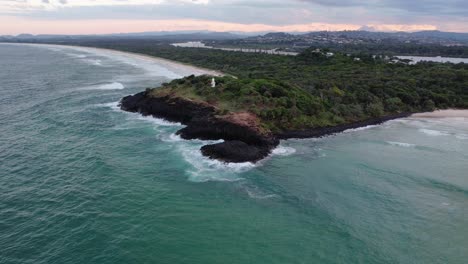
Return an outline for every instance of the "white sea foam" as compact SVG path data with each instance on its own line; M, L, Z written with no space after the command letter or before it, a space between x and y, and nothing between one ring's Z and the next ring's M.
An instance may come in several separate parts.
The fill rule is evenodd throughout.
M246 189L247 194L252 198L257 199L263 200L264 199L269 199L279 197L278 195L274 194L264 194L260 192L248 189Z
M466 134L458 134L457 133L456 138L464 140L467 140L468 139L468 135Z
M81 54L67 53L65 54L71 57L82 59L87 57L87 55Z
M93 105L97 107L102 107L111 108L113 110L120 110L119 106L118 106L120 102L118 101L114 102L99 104Z
M426 129L419 129L419 131L427 135L432 136L447 136L450 135L446 132L436 130Z
M274 149L273 149L272 153L273 155L284 156L288 156L294 154L296 151L297 150L291 147L289 147L281 146L281 145Z
M81 88L80 90L120 90L125 88L125 86L121 83L117 82L114 82L110 83L106 83L93 85Z
M182 144L178 146L184 158L193 168L193 169L188 170L190 181L198 182L217 181L228 181L230 182L242 180L239 174L255 168L257 166L251 162L239 163L226 163L204 157L199 149L202 145L194 145L190 146L187 144Z
M156 118L152 116L144 116L138 113L131 113L136 119L152 123L158 126L167 126L171 127L178 126L182 127L182 124L177 122L171 122L164 119L158 118Z
M359 131L361 131L374 128L380 126L378 125L368 125L370 126L361 127L353 129L349 129L342 132L344 133L349 133Z
M31 44L29 45L45 48L56 51L68 53L81 52L99 57L103 57L111 60L133 66L144 70L149 76L163 76L171 79L180 78L191 74L200 75L204 74L217 75L222 75L221 73L214 71L195 67L159 58L152 57L144 55L119 51L104 49L86 47L53 45L41 44ZM96 61L88 60L87 62L95 65L102 66L102 62L95 60Z
M81 61L83 61L91 65L98 66L102 66L102 61L99 59L84 59Z
M184 139L181 138L180 135L174 134L176 133L173 133L168 136L167 135L163 135L161 138L162 141L169 142L180 142L184 140Z
M405 147L414 147L417 145L408 143L400 142L387 141L386 143L387 143L394 146Z

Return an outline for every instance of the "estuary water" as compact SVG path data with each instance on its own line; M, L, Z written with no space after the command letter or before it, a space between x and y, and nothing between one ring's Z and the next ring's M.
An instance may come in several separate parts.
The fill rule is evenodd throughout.
M419 62L429 62L448 63L452 63L456 64L461 63L468 63L468 58L461 58L443 57L439 56L435 57L413 56L396 56L400 59L407 59L413 61L410 63L415 64Z
M203 158L198 150L204 142L182 140L174 134L181 125L120 111L117 106L119 98L191 73L191 68L177 67L135 56L89 49L53 46L31 46L3 44L0 50L0 263L191 263L450 263L467 263L468 253L468 120L462 117L440 118L410 118L391 121L380 126L366 127L319 139L283 141L271 157L258 164L225 164Z

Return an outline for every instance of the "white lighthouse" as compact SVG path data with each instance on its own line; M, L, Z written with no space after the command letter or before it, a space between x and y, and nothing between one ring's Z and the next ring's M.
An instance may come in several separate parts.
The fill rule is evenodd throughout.
M213 76L211 83L211 87L214 88L216 87L216 82L214 77Z

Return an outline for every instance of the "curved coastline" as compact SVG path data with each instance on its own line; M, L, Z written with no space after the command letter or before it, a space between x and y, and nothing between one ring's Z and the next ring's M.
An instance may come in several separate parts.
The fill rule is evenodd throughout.
M175 61L153 56L137 53L120 51L111 49L101 48L82 46L68 45L48 44L26 43L16 43L0 42L0 45L17 45L32 46L48 48L69 48L77 50L81 50L91 52L105 52L105 53L135 58L152 62L161 66L168 68L169 70L180 71L184 72L187 75L193 74L197 75L201 75L206 74L216 76L225 76L226 74L219 71L203 68L180 62Z
M293 130L272 134L264 135L248 127L215 118L211 110L200 111L199 107L205 108L208 106L190 106L191 102L177 102L178 109L169 108L161 112L161 108L154 108L154 102L142 101L137 105L129 106L129 101L135 102L136 98L141 99L145 92L123 98L120 104L121 110L139 113L165 119L174 122L180 122L187 126L177 132L183 139L224 140L226 142L203 146L201 150L202 154L210 158L228 162L238 163L243 162L258 162L271 154L273 149L279 145L279 141L296 138L316 138L339 133L347 130L374 125L378 125L390 120L409 117L420 118L468 118L468 110L449 109L423 113L402 113L341 125L301 130ZM184 72L188 74L222 76L226 74L220 72L153 56L115 50L82 46L46 44L0 43L0 44L66 48L95 52L103 52L122 56L126 56L149 61L176 72ZM196 112L186 112L181 115L176 114L178 110L188 108ZM160 101L160 107L168 102Z
M411 117L420 118L468 118L468 110L460 109L446 109L444 110L436 110L432 112L416 113L412 115L411 116Z
M276 133L266 132L259 129L259 124L254 115L247 116L248 122L237 122L235 118L229 118L217 115L216 108L208 103L197 102L187 99L167 96L161 97L151 97L147 90L136 94L127 96L122 99L119 106L124 111L140 113L145 116L152 116L174 122L179 122L187 126L176 133L184 139L223 140L225 142L203 146L200 150L204 156L226 162L238 163L247 162L255 163L269 156L282 140L297 138L316 138L339 133L351 129L381 124L390 120L409 117L413 113L401 113L378 118L374 118L358 122L334 126L301 130L293 130ZM238 112L232 115L240 115Z

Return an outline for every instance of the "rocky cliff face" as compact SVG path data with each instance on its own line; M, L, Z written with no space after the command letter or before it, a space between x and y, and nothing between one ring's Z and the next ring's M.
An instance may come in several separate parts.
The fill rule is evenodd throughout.
M227 162L256 162L264 158L270 154L272 149L279 144L279 140L271 134L262 130L258 119L253 115L249 113L231 113L228 115L219 116L215 107L206 103L197 102L177 97L166 96L164 97L152 97L146 92L142 92L134 95L128 96L122 99L120 105L121 109L126 111L139 113L165 119L169 121L179 122L187 126L176 133L185 139L224 140L225 142L212 145L203 146L201 150L205 156Z
M122 98L120 105L121 109L130 112L136 112L183 124L187 126L176 133L185 139L218 140L224 140L224 143L202 146L201 151L205 156L227 162L256 162L268 156L279 143L279 139L320 137L350 129L383 123L392 119L407 117L412 113L403 113L330 127L315 128L295 131L291 130L273 134L263 129L259 119L252 113L244 112L232 113L221 115L216 107L205 102L198 102L187 99L169 95L160 97L151 96L147 91Z

